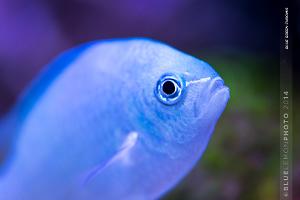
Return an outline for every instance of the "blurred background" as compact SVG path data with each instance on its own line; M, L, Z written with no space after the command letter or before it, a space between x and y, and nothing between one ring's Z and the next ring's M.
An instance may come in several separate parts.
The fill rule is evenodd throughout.
M234 0L230 1L212 0L207 1L195 0L109 0L0 0L0 116L8 111L26 85L36 76L43 66L64 50L87 41L111 38L118 38L142 36L160 40L210 63L222 76L231 89L231 98L228 106L217 126L215 133L202 159L191 173L174 189L165 196L164 200L231 199L255 199L270 200L279 199L279 45L280 5L278 1L264 0ZM294 188L299 188L300 172L300 162L297 158L294 163ZM300 193L294 189L295 199L300 199ZM298 153L299 147L293 145ZM299 154L295 153L295 157L299 158Z

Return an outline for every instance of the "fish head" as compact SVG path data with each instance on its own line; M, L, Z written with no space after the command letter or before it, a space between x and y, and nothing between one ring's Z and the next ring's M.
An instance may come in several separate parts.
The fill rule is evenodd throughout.
M139 53L142 52L139 60L140 68L137 86L138 90L135 94L136 103L135 104L138 108L138 119L139 125L142 129L145 144L152 149L165 153L172 157L185 156L199 157L205 149L215 126L225 107L229 98L229 88L225 85L223 80L213 68L205 62L159 42L150 41L143 45Z

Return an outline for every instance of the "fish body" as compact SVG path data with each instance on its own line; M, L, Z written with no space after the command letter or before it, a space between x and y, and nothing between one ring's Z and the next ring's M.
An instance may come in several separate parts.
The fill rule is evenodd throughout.
M160 42L148 39L135 38L131 39L109 40L89 43L66 52L56 59L31 85L25 94L2 122L0 131L9 147L8 156L2 167L0 177L0 199L12 200L17 199L72 199L76 200L87 199L129 199L138 200L157 199L173 187L189 172L199 159L206 148L214 128L229 99L229 90L220 77L208 64Z

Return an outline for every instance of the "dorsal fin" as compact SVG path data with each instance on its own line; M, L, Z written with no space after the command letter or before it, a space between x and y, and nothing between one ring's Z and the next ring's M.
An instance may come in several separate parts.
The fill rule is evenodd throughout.
M49 65L44 69L36 79L34 79L20 97L19 101L16 104L5 116L1 116L0 123L0 168L6 160L6 158L10 156L11 151L10 150L12 145L17 138L18 137L17 133L18 127L31 109L55 79L58 75L78 57L82 52L96 42L91 42L86 44L85 44L67 51L59 56Z
M15 107L13 111L22 112L18 114L23 118L26 117L28 112L34 105L51 84L58 76L60 74L73 62L79 57L79 55L96 42L90 42L85 44L84 44L66 51L61 54L56 58L40 72L40 75L30 83L26 90L24 91Z

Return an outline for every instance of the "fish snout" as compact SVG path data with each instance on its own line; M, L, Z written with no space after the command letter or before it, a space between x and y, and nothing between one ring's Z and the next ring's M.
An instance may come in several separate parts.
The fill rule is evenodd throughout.
M213 122L217 120L225 108L230 96L229 88L228 87L224 85L224 81L219 77L217 77L212 79L207 83L204 95L198 95L198 101L195 102L193 106L194 116L196 120L201 119L209 119Z
M220 115L223 111L230 97L230 92L229 87L227 87L224 83L223 79L219 77L215 77L210 82L208 90L210 94L209 105L210 110L216 113L219 113L216 115Z
M223 79L220 77L214 77L210 82L208 88L208 92L210 97L210 101L217 97L220 99L221 102L222 101L226 101L228 100L230 95L229 94L229 89L224 83Z
M221 111L226 105L229 98L229 89L224 83L223 79L220 77L216 77L214 78L205 78L194 81L190 81L188 86L190 87L190 92L192 91L196 93L196 98L194 103L193 104L193 113L195 118L200 118L207 114L208 112L212 113Z
M208 87L208 92L212 95L213 95L219 91L220 90L226 87L224 84L224 83L223 79L219 77L217 77L213 78L210 82L210 83Z

